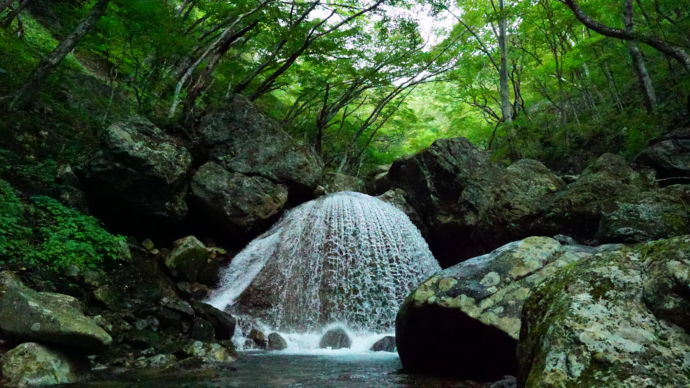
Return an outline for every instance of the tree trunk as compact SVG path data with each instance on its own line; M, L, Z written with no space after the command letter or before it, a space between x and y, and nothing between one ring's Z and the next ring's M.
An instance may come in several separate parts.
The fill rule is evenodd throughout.
M605 36L611 37L628 41L635 41L644 43L669 56L680 62L684 67L687 72L690 72L690 55L685 48L673 44L657 37L628 31L615 28L609 27L593 19L582 10L575 0L562 0L571 10L582 24L591 29Z
M10 27L12 22L15 18L18 18L21 13L26 7L28 4L29 0L21 0L17 6L8 13L8 14L2 22L2 27L6 29Z
M635 72L643 94L645 107L649 112L653 112L656 108L657 102L655 90L642 53L635 41L628 41L628 50L630 54ZM634 24L633 19L633 5L632 0L626 0L624 14L624 20L625 28L628 33L633 33Z
M500 53L500 60L499 81L500 79L499 91L501 103L501 109L503 121L508 123L512 121L512 112L508 80L508 58L507 35L507 19L505 13L504 0L499 0L499 10L500 14L499 21L499 30L498 41Z
M37 67L33 71L24 85L15 95L10 104L10 110L16 110L24 108L29 104L42 85L67 55L73 50L83 37L93 29L98 21L105 13L110 0L99 0L93 7L88 16L81 21L78 25L51 53L44 57Z

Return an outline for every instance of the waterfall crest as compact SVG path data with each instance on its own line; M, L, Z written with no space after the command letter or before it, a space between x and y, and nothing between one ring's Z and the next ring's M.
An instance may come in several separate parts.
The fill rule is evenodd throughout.
M268 231L254 240L232 260L231 264L222 271L221 286L212 295L209 302L216 307L252 317L277 330L296 331L310 331L334 322L340 322L354 329L381 332L389 331L393 328L398 307L410 291L429 276L440 269L419 231L402 211L376 198L360 193L342 192L325 196L301 205L288 212Z

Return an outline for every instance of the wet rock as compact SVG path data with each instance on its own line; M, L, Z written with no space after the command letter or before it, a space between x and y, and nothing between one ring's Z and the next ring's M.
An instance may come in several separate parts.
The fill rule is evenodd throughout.
M394 352L396 347L396 341L394 336L386 336L373 344L370 350L376 352L382 351L389 352Z
M527 387L560 386L623 386L630 387L653 386L690 386L690 335L678 323L686 325L690 303L688 281L690 277L690 235L651 242L603 253L564 268L534 290L524 305L519 353L521 384Z
M164 368L170 366L178 361L176 356L172 354L160 354L148 357L144 356L137 358L134 363L134 367L139 368Z
M350 348L352 343L350 338L344 329L340 328L335 328L327 331L321 338L319 343L319 347L323 349L328 348L333 349Z
M193 308L190 303L182 299L175 297L163 297L160 301L160 305L169 309L179 312L188 316L194 316L195 312Z
M10 337L33 340L79 348L91 352L97 352L105 349L112 341L111 336L90 318L84 315L81 310L81 304L77 299L66 295L36 291L27 287L19 280L17 276L8 271L2 271L0 275L0 330Z
M230 172L219 164L211 162L201 166L193 177L191 185L191 197L199 206L206 217L213 222L245 234L257 231L268 222L285 206L288 196L288 191L287 187L260 176L252 176Z
M396 337L398 352L404 367L411 371L457 374L467 378L494 379L517 371L516 349L520 331L522 306L533 288L552 275L560 268L587 258L590 254L572 246L563 246L555 240L547 237L531 237L505 245L488 254L468 260L439 272L420 285L403 303L396 320Z
M287 348L287 343L285 339L279 334L274 332L274 333L269 334L268 339L268 350L283 350Z
M9 386L17 387L42 386L71 383L76 381L78 373L83 369L82 362L60 351L35 343L30 342L21 344L3 355L0 361L2 374L7 381Z
M267 345L267 339L265 333L257 329L253 328L249 333L247 337L247 339L251 341L253 345L259 348L260 349L266 349Z
M367 193L371 195L379 195L387 191L391 190L391 183L388 177L388 173L391 165L381 165L376 167L366 176L366 185Z
M197 316L201 317L211 325L215 334L215 337L222 340L231 339L234 333L236 324L235 318L231 315L208 304L199 302L192 302L192 305Z
M429 232L422 218L413 206L407 201L405 193L403 190L398 188L386 191L386 192L375 197L394 206L405 213L420 231L423 236L428 237Z
M210 322L204 319L198 317L194 319L193 324L190 335L191 339L198 340L204 342L212 342L216 339L214 329Z
M201 119L198 131L205 145L209 150L211 160L221 165L228 171L254 177L262 177L274 182L286 184L293 191L309 195L317 184L322 172L323 164L319 157L309 148L300 144L288 135L277 122L258 111L250 101L241 95L234 95L230 102L216 111L209 113Z
M151 221L181 221L187 213L183 187L187 172L191 166L192 158L187 149L143 117L134 117L126 121L116 123L107 128L103 136L101 148L91 161L78 171L90 200L100 212L110 219L114 219L123 224L126 220L131 228L139 222L146 224Z
M184 295L197 299L202 299L209 294L210 290L209 287L204 284L193 282L179 282L176 284L178 290Z
M635 159L635 163L641 166L650 168L656 171L657 178L659 178L662 185L678 183L686 183L690 182L690 128L674 131L658 139L640 153Z
M209 343L198 341L194 341L186 347L183 350L185 354L191 357L196 357L205 362L232 362L237 359L237 355L226 347L217 343Z
M188 236L183 238L176 240L172 249L164 262L167 268L175 275L179 277L184 277L191 281L196 281L200 272L210 259L211 254L203 243L193 236Z

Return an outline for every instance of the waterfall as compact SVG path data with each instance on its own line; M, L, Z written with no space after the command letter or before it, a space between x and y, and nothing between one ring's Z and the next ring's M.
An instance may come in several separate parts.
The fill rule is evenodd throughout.
M360 193L342 192L325 196L303 204L286 213L271 229L254 240L231 261L221 274L221 285L211 296L209 302L216 307L253 318L276 330L298 332L314 331L336 321L355 330L383 333L393 330L396 313L400 304L410 291L429 276L440 269L419 231L402 211L376 198Z

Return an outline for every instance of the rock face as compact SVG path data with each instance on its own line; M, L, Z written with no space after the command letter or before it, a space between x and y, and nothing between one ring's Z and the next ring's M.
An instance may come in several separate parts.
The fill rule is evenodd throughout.
M206 217L217 224L224 226L237 233L248 234L254 233L259 229L266 226L267 222L281 210L288 200L288 188L281 184L277 184L268 179L258 176L249 176L239 173L230 173L219 164L211 162L202 166L194 175L191 184L191 199L197 203Z
M495 379L507 374L514 374L517 368L515 355L520 329L520 320L522 305L534 287L552 275L560 268L589 256L588 249L575 246L565 246L553 239L545 237L531 237L520 241L508 244L486 255L468 260L439 272L420 285L403 303L396 321L396 336L398 352L405 369L422 372L459 373L464 377Z
M396 347L396 341L394 336L385 336L372 345L370 350L376 352L382 351L389 352L394 352Z
M76 381L77 375L82 366L71 357L62 352L34 343L28 342L18 346L4 354L0 360L2 367L2 376L8 380L8 385L16 387L42 386L71 383Z
M150 221L180 221L187 215L187 209L182 188L193 159L188 150L145 118L135 117L125 121L116 123L107 128L103 136L101 150L79 172L90 199L97 209L108 217L127 218L133 225L137 220Z
M198 130L206 147L208 147L211 160L219 164L230 172L262 177L278 183L283 183L295 190L311 193L320 178L323 167L319 157L308 148L299 144L280 128L278 123L259 112L249 100L240 95L235 95L231 101L221 109L210 113L202 118Z
M365 188L364 181L356 177L333 172L325 173L320 185L323 187L325 193L334 193L343 191L364 192Z
M323 349L327 348L334 349L350 348L352 343L351 340L345 330L341 328L335 328L327 331L321 338L319 343L319 347Z
M639 165L650 168L656 171L657 177L661 179L663 184L686 183L690 182L690 128L687 128L674 131L667 135L662 137L645 149L636 157L635 162Z
M17 277L8 271L0 272L0 330L5 334L15 338L35 340L48 343L78 348L91 352L97 352L105 349L112 341L112 337L91 319L83 314L80 308L80 303L74 298L66 295L36 291L24 286Z
M524 233L525 225L543 203L544 196L561 188L564 183L538 161L520 161L506 170L492 163L487 154L475 148L466 138L440 139L430 147L415 155L395 162L387 174L392 186L404 190L408 201L421 216L429 232L426 236L435 255L443 266L457 262L457 258L467 258L487 251Z
M525 303L524 307L519 354L521 382L527 387L597 386L622 386L631 387L652 386L677 387L690 385L690 338L688 334L690 311L690 235L642 244L598 255L563 269L536 289Z
M661 189L651 178L632 169L622 157L605 153L578 176L569 178L567 184L542 164L533 160L520 160L505 169L491 162L487 154L478 150L464 138L438 140L430 147L415 155L395 162L387 175L391 187L403 190L407 202L420 216L421 229L441 266L447 266L491 250L508 242L534 235L566 234L579 240L594 243L620 242L625 243L639 242L683 234L690 224L690 212L684 202L685 194L690 190L676 184L671 190ZM669 154L668 159L679 165L684 163L685 154L679 151Z

